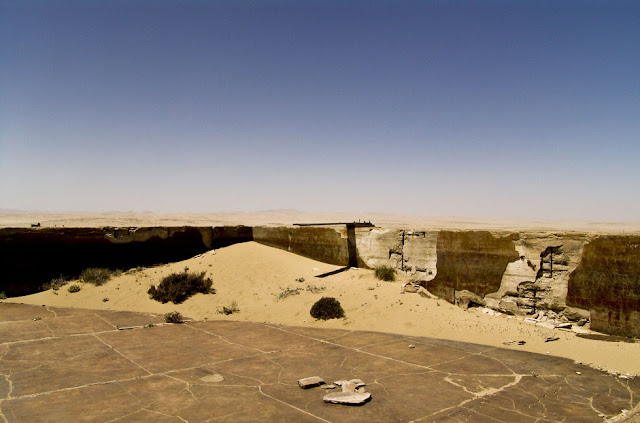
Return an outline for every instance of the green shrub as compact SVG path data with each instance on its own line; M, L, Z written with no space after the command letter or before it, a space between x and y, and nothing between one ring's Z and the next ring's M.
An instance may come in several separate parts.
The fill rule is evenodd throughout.
M80 279L84 282L92 284L96 286L100 286L107 282L111 277L113 273L110 269L102 268L87 268L82 271L80 275Z
M375 277L383 281L394 281L395 279L395 269L390 266L379 266L375 268Z
M69 285L68 292L71 293L75 293L80 291L81 290L81 286L75 284L70 286Z
M49 282L43 284L41 288L43 290L48 290L50 289L57 290L61 287L65 285L69 282L66 277L65 277L61 275L58 277L53 279Z
M165 314L165 319L166 323L183 323L184 321L183 317L180 312L174 311Z
M314 303L310 311L311 316L317 319L325 320L345 317L345 313L338 300L332 297L323 297L315 303Z
M7 298L7 296L5 292L3 291L1 292L0 293L0 300L8 299Z
M205 278L206 272L198 273L190 273L186 270L181 273L171 273L163 278L157 288L153 285L149 288L148 293L152 299L163 303L172 302L175 304L179 304L183 302L191 296L197 293L216 293L211 287L213 281L209 278Z

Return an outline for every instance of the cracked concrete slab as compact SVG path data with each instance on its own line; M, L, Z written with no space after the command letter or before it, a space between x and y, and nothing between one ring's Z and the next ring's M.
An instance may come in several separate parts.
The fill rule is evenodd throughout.
M601 421L637 406L640 393L640 380L617 378L562 358L451 341L380 333L293 327L246 322L210 321L148 327L149 323L161 323L162 316L142 313L51 308L0 303L0 421L77 422L139 422L288 421L316 422L383 421L539 422L554 421ZM298 380L315 374L329 380L363 379L373 400L358 407L324 403L327 391L319 388L299 389ZM137 327L123 331L118 327Z

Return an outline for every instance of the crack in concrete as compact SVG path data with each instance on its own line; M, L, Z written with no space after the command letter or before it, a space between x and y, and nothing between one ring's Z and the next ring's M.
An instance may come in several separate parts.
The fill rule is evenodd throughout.
M333 423L332 422L316 415L306 410L300 408L281 400L270 395L266 393L262 390L262 386L258 386L258 389L261 394L273 400L285 405L309 416L317 419L324 422L331 423Z
M229 418L233 416L239 415L243 413L244 412L237 412L233 413L230 413L222 416L214 417L205 421L205 423L219 420L225 420L225 421Z
M116 349L116 348L112 346L105 341L100 338L95 334L92 334L95 338L101 342L109 348L124 358L144 371L150 375L154 374L153 373L130 358Z
M248 385L250 386L254 386L258 387L264 385L268 385L259 379L248 376L244 376L236 374L232 372L229 372L227 373L231 375L240 378L253 380L253 381L257 382L257 385Z
M147 411L154 414L158 414L167 417L173 417L177 418L181 421L185 423L189 423L189 421L185 419L178 415L172 415L163 413L156 410L151 409L147 408L142 408L142 410Z
M182 389L188 391L192 398L197 402L199 402L195 395L191 389L192 385L188 382L179 378L172 376L164 374L163 376L177 381L185 384L187 386L186 387Z
M48 391L44 391L31 394L27 394L10 398L10 400L21 400L35 398L46 395L56 393L72 391L76 390L90 387L95 386L107 385L116 383L117 384L125 382L149 378L155 375L151 374L150 375L138 376L126 379L111 380L98 382L92 382L85 384L71 387L56 389Z
M5 400L0 400L0 416L2 419L4 423L9 423L8 420L4 414L3 410L2 409L2 404L4 401Z
M42 320L42 322L50 333L52 338L55 338L56 336L55 332L49 327L48 322L45 321L47 320Z
M604 413L596 408L593 403L593 402L595 395L594 395L589 398L589 406L596 414L601 415L599 414L606 415L608 414Z
M3 375L8 384L9 388L7 395L5 399L11 399L12 397L13 390L14 388L13 383L10 377L11 377L12 373L8 373L10 374L3 374ZM1 362L1 357L0 360Z
M200 331L209 335L217 338L222 341L226 342L231 345L238 346L244 348L250 349L264 354L269 353L271 352L269 351L264 351L257 348L252 347L232 342L222 336L208 331L200 328L196 328L188 324L184 324L184 326L188 327L193 330Z
M111 333L118 330L103 330L105 331L89 332L82 333L63 335L57 336L57 335L46 337L31 339L12 341L4 342L0 345L6 345L8 346L18 344L23 344L48 340L63 339L67 337L71 338L72 337L93 336L102 334L107 333Z
M114 327L114 329L118 330L118 327L112 323L110 322L100 315L96 313L94 313L94 315L109 325L113 327Z
M499 388L491 388L483 393L479 394L472 394L472 398L465 399L458 404L438 411L414 420L414 422L422 421L425 419L433 416L447 411L453 409L459 408L470 402L472 402L490 395L494 395L507 389L518 384L522 378L523 375L512 373L516 377L514 381ZM492 375L495 376L510 376L502 374L500 375ZM490 374L485 376L491 376Z
M619 378L615 377L614 378L615 380L626 389L629 393L630 398L629 401L629 410L633 409L634 407L633 401L634 397L634 394L628 383L628 381L626 384L622 382ZM611 394L611 389L610 392Z

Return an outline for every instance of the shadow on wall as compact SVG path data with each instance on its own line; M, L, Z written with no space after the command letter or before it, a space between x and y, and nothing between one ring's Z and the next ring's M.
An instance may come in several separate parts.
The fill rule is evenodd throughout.
M4 291L9 296L17 296L26 295L40 291L43 284L58 276L77 277L82 270L89 267L101 267L123 270L139 266L146 266L183 260L189 258L213 248L219 248L239 242L250 241L252 237L251 227L181 227L157 228L68 228L20 229L12 228L0 229L0 292Z
M640 337L640 236L603 236L593 240L585 245L580 263L569 279L567 298L567 305L589 309L591 313L591 329L599 331L619 335Z

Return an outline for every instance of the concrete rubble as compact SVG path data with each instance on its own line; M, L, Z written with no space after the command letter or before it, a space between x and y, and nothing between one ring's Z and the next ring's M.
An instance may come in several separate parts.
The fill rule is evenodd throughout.
M298 384L301 388L306 389L307 389L321 385L325 383L325 380L317 376L312 376L314 377L309 377L298 380Z
M323 401L329 403L352 405L361 405L371 400L372 397L370 393L364 391L365 383L359 379L352 379L350 380L342 380L334 382L335 385L341 386L342 391L340 392L329 393L323 397Z

